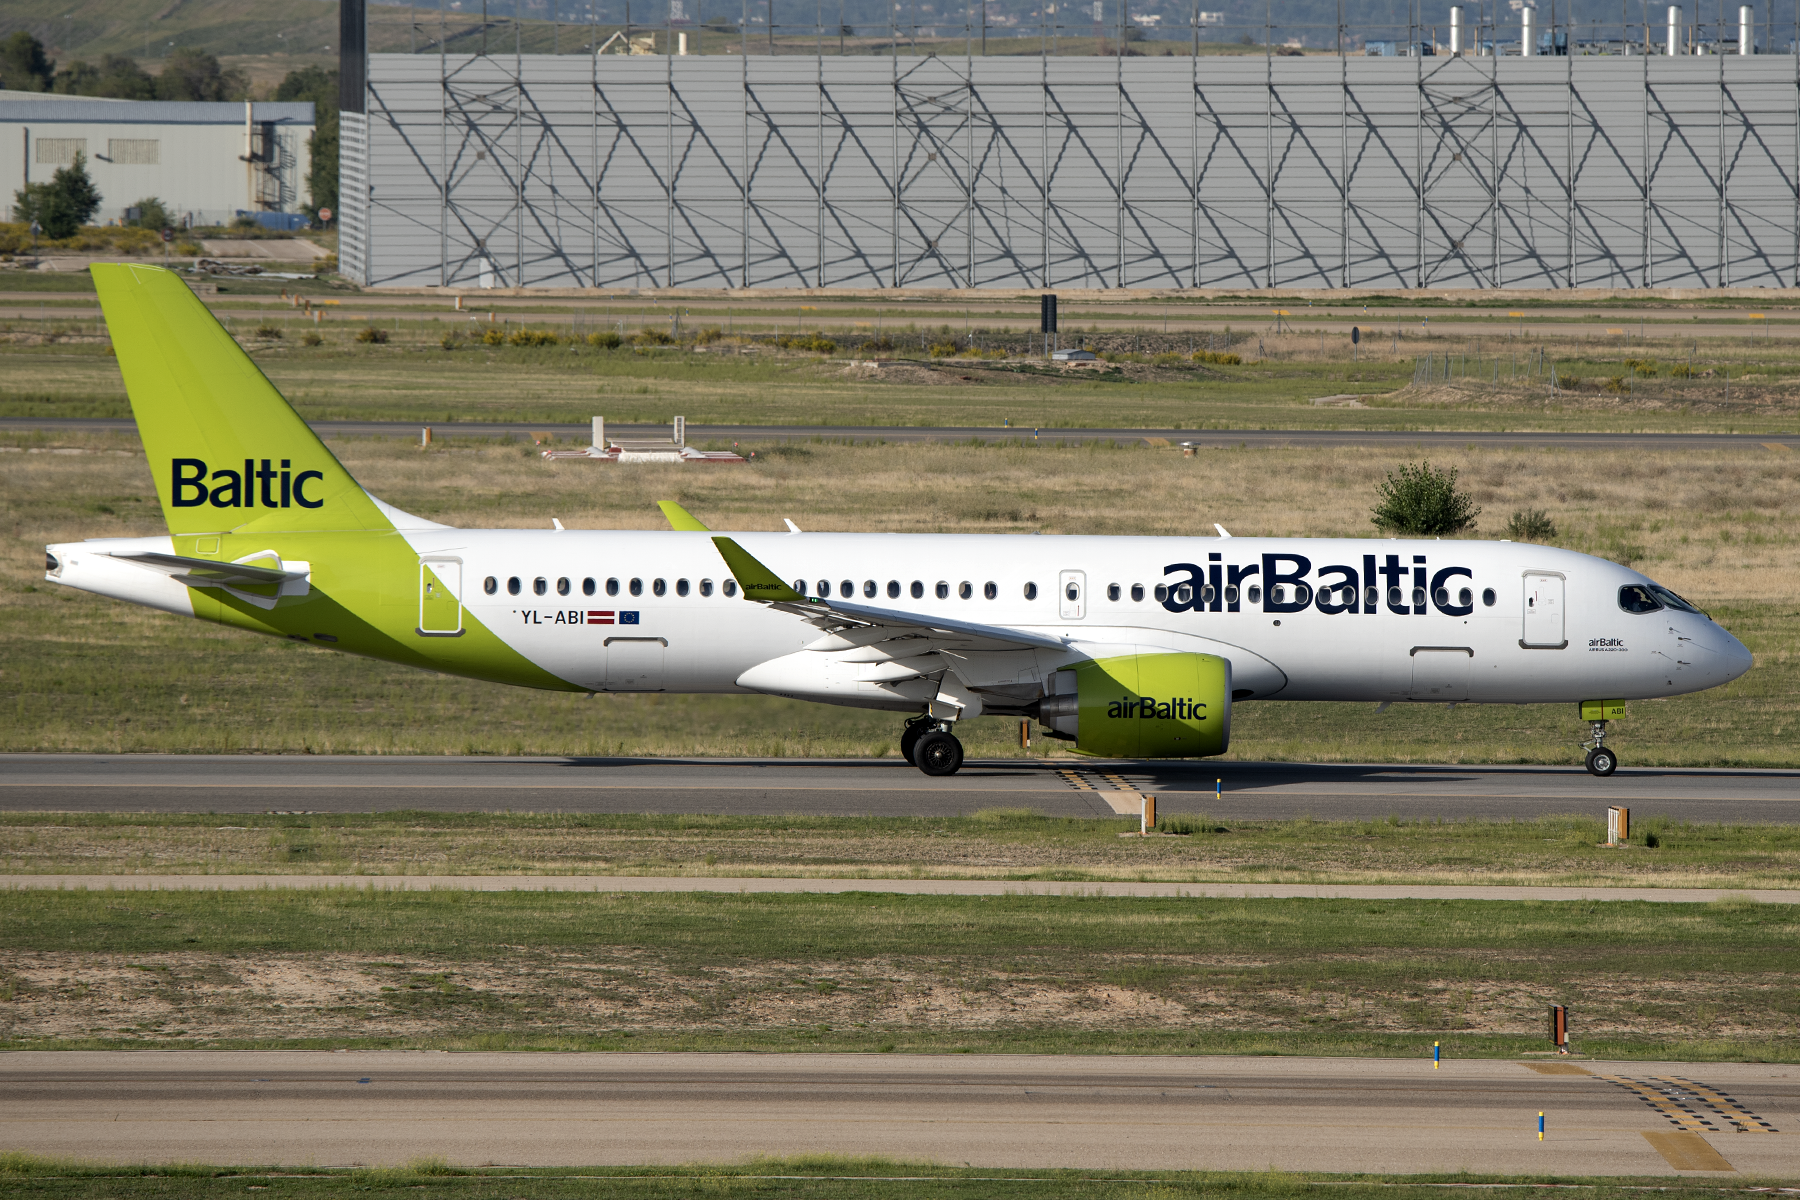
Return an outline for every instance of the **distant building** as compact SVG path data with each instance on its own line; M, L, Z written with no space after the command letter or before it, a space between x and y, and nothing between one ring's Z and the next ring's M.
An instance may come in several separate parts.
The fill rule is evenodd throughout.
M95 222L114 223L141 198L157 197L182 225L228 224L238 212L294 212L307 200L308 142L315 124L313 103L131 101L0 91L0 217L10 220L14 193L27 182L45 182L80 151L104 202Z

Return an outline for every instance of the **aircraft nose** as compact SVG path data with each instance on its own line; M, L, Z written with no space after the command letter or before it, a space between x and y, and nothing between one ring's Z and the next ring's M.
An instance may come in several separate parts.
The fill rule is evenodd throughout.
M1722 661L1726 680L1733 680L1741 676L1749 670L1753 664L1753 655L1737 638L1720 629L1724 644L1715 651Z

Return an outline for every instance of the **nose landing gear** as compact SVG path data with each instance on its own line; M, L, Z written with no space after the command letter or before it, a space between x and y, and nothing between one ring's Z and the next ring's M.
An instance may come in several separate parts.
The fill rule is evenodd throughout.
M1618 766L1618 759L1615 752L1605 747L1608 720L1622 718L1626 715L1626 703L1622 700L1584 701L1579 704L1580 718L1590 725L1590 740L1581 744L1586 751L1585 767L1595 777L1606 777L1612 775Z
M901 752L906 759L929 776L947 776L955 774L961 767L964 755L963 746L951 731L951 724L928 716L921 716L908 721L900 739Z

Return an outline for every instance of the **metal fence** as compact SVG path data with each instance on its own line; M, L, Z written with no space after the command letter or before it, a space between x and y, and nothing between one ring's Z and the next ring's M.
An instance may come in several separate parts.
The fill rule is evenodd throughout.
M978 288L1800 286L1800 59L1790 56L1169 58L455 55L371 55L365 114L344 113L342 265L369 286Z

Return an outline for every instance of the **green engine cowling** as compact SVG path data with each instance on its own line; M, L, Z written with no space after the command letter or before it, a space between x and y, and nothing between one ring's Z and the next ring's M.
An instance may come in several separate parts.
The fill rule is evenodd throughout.
M1231 662L1218 656L1185 652L1123 656L1089 661L1057 672L1052 681L1053 694L1039 702L1039 720L1061 735L1075 739L1077 750L1104 757L1202 757L1224 753L1230 744Z

